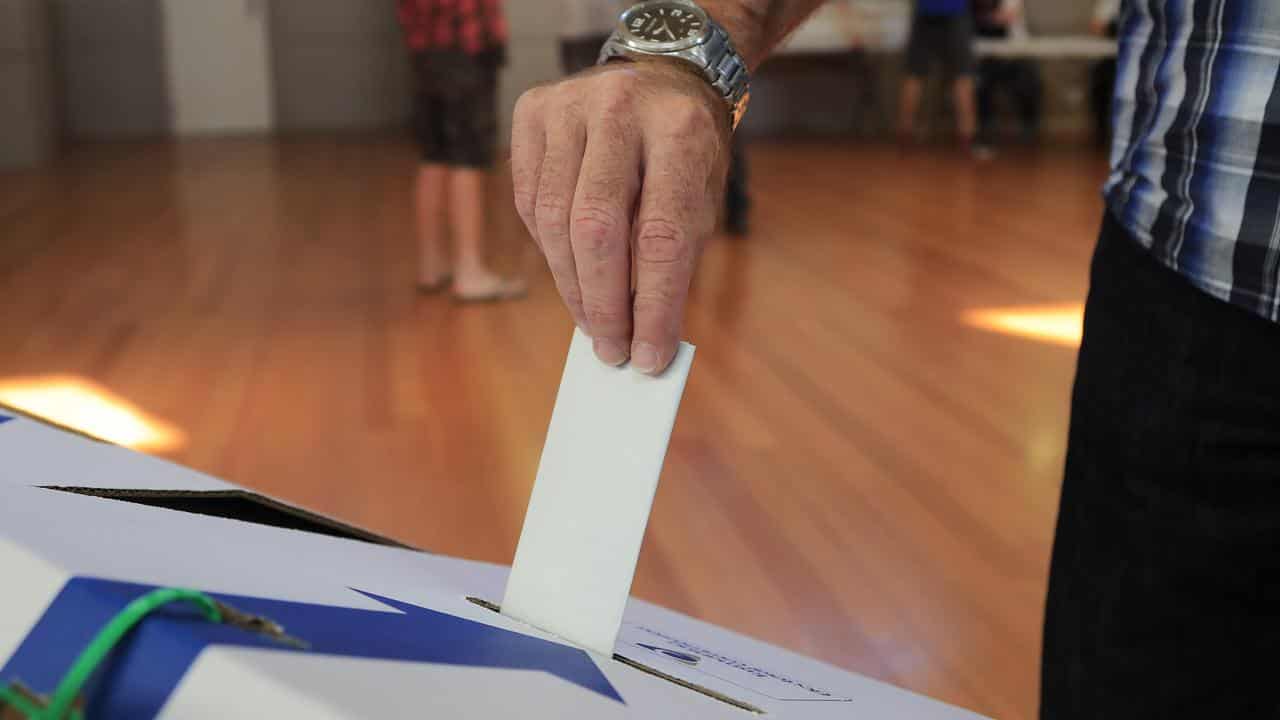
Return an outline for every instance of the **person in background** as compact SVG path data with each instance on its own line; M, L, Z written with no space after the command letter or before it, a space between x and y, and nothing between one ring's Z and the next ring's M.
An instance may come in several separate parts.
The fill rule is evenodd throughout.
M744 134L735 133L730 146L730 157L725 196L725 229L731 235L741 237L749 234L749 222L751 203L749 191L749 182L748 161L746 152Z
M1003 93L1016 107L1024 139L1032 140L1038 135L1042 112L1043 86L1038 62L1022 58L1006 58L988 57L979 61L977 76L977 101L978 127L976 151L981 155L989 155L997 134L996 95ZM1022 40L1028 37L1022 0L974 0L975 33L978 37L1011 40Z
M1091 32L1096 35L1114 37L1119 33L1117 25L1121 10L1122 0L1097 0L1093 16L1091 20Z
M951 79L959 140L967 147L972 145L976 131L973 36L974 30L968 0L916 0L915 13L907 50L906 67L907 76L903 86L901 99L899 133L903 140L909 140L913 135L925 81L934 64L938 64Z
M423 292L443 291L451 286L454 299L467 302L511 299L525 294L523 281L500 277L485 261L485 198L486 172L494 162L497 126L496 94L499 69L504 62L508 31L500 0L398 0L398 14L416 72L415 131L423 152L415 187L418 248L418 289ZM446 215L452 230L454 253L452 265L445 247Z
M1095 122L1095 137L1100 147L1106 147L1110 140L1110 124L1112 105L1112 97L1116 78L1117 64L1115 59L1111 58L1097 63L1093 68L1091 74L1091 106ZM1091 23L1090 29L1093 34L1102 37L1116 37L1118 33L1118 23L1122 0L1098 0Z

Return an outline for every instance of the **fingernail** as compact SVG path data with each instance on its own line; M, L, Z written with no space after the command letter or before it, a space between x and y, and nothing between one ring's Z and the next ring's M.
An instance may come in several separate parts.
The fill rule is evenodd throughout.
M628 354L624 345L617 341L603 338L593 340L594 350L599 360L610 366L618 366L626 362L628 358Z
M645 342L638 342L633 345L631 354L632 362L632 367L641 372L647 374L653 374L658 370L659 360L659 355L656 348L652 344Z

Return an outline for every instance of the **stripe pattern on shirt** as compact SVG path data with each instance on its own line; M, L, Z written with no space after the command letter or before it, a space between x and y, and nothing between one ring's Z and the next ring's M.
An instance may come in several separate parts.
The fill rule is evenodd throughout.
M1263 0L1128 0L1124 8L1118 66L1111 171L1105 191L1110 210L1162 262L1181 273L1208 293L1280 322L1280 53L1280 3Z

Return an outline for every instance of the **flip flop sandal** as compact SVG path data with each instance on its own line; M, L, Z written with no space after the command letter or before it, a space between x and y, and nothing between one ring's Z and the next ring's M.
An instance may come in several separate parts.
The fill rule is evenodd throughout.
M455 291L452 296L455 303L466 304L487 303L519 299L527 295L528 290L526 285L522 282L514 280L505 280L496 287L485 292L470 294L461 294Z

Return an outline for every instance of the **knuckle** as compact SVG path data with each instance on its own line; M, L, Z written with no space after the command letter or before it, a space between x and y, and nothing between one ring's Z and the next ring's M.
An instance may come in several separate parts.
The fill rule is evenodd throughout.
M596 298L586 297L583 301L584 316L593 332L607 332L621 328L630 321L629 310L621 309L614 304L608 303Z
M561 287L560 293L566 305L576 317L583 317L583 299L580 291L575 287Z
M600 256L609 256L615 253L622 244L620 240L623 232L623 222L617 213L599 204L587 204L575 210L572 225L576 246L587 252Z
M643 292L637 292L633 301L633 307L637 318L648 318L644 326L653 330L655 319L669 318L678 307L682 295L673 285L662 285L647 289ZM656 325L664 327L674 322L672 318L663 322L659 321Z
M539 227L543 227L553 230L564 230L567 224L567 215L569 211L570 201L556 193L539 193L533 213L535 221Z
M665 120L667 132L671 135L688 138L688 137L715 133L716 128L716 118L712 110L703 102L693 99L683 99L679 102L675 102L662 114Z
M666 219L654 218L642 221L637 232L637 262L653 265L671 265L687 262L690 256L690 249L687 234L680 224Z

